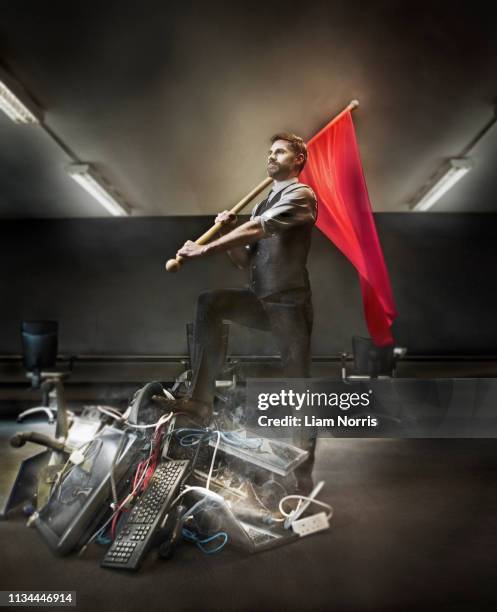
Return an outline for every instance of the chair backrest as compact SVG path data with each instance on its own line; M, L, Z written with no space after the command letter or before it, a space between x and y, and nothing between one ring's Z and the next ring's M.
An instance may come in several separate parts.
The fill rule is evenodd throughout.
M391 377L394 369L394 363L393 346L380 347L374 344L370 338L355 336L352 339L353 352L354 358L355 374L375 377L383 375Z
M23 321L21 324L21 335L23 354L23 360L24 366L27 371L39 371L44 368L54 367L56 361L58 348L58 323L54 321Z

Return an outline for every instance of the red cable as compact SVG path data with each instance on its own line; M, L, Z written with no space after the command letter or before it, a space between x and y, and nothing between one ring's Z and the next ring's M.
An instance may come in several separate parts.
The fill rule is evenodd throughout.
M154 432L153 443L154 449L147 460L144 460L138 463L133 480L132 495L136 494L137 485L143 492L148 486L149 482L153 475L157 466L161 444L160 443L163 436L163 426L162 426ZM111 522L111 536L113 541L115 538L115 532L118 520L123 511L127 512L128 509L118 507L118 508ZM148 464L142 483L138 485L143 476L144 471L147 464Z

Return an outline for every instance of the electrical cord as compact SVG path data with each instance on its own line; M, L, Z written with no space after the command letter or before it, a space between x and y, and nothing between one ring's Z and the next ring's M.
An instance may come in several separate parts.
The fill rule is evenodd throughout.
M107 546L111 544L112 542L111 538L105 536L105 534L100 534L95 540L96 543L102 546Z
M154 428L156 429L168 422L174 415L173 411L165 415L164 415L156 422L152 424L143 425L130 423L126 420L122 422L128 427L136 429L149 429Z
M181 446L186 447L196 446L205 433L210 431L213 434L219 432L222 441L231 446L235 446L239 448L250 450L257 450L262 447L263 442L262 438L245 438L237 431L208 430L193 428L187 428L183 427L176 430L177 437Z
M118 411L111 408L112 407L97 406L97 410L101 413L112 418L116 420L123 420L123 414L119 413Z
M209 555L219 552L225 547L228 541L228 534L223 531L218 532L208 537L202 538L194 532L184 527L182 529L182 536L188 541L195 543L196 545L204 554ZM221 537L224 540L217 546L213 548L206 548L205 545Z
M172 411L166 415L161 416L157 422L150 424L136 424L128 422L128 416L127 412L123 414L115 413L108 409L98 405L97 409L102 413L131 428L138 429L147 429L156 428L168 422L172 418L174 413Z
M204 494L204 497L195 503L189 509L185 511L179 519L181 523L183 537L187 540L195 543L199 549L206 554L213 554L223 549L228 540L228 534L223 531L219 531L209 536L202 537L192 529L184 527L184 522L188 519L192 519L201 509L208 510L204 506L209 503L225 503L222 497L202 487L188 487L188 491L196 490ZM217 547L208 549L204 546L220 537L223 537L223 540Z
M209 489L205 487L197 486L192 486L188 485L184 487L184 488L171 503L171 508L186 494L191 491L194 491L204 495L205 496L209 496L217 501L224 502L224 498L220 495Z
M205 429L187 428L183 427L175 430L175 434L178 439L180 446L185 447L190 447L200 445L204 438L208 438L211 434L210 430Z
M287 495L280 500L279 505L279 512L283 515L284 519L274 519L277 520L285 520L291 516L294 511L286 512L283 508L284 504L288 501L292 499L299 500L299 503L306 502L319 506L328 510L327 517L329 521L333 515L333 507L327 503L319 501L314 498L309 497L300 495ZM298 505L296 511L299 507Z
M180 428L175 431L181 446L188 447L197 446L196 451L189 474L193 473L199 454L202 443L207 440L215 434L217 435L217 441L214 450L208 475L205 488L208 490L210 487L215 461L222 435L220 431L184 428Z
M132 491L130 494L132 498L141 490L146 490L158 464L160 451L164 433L162 427L164 425L158 425L150 442L150 450L148 458L137 465L133 482ZM122 503L112 520L111 533L113 540L115 536L115 532L119 517L124 510ZM114 507L118 506L116 502ZM168 421L166 419L164 423Z

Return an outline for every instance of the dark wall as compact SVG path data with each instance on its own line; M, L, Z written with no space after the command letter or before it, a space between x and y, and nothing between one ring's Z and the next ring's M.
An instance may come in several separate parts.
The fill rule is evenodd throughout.
M185 323L193 317L198 292L218 287L244 285L244 275L232 266L224 254L185 266L180 274L170 275L163 271L163 264L185 240L200 235L211 223L211 217L160 217L154 218L44 220L3 222L0 231L0 354L20 353L19 324L22 319L51 318L60 321L60 352L67 353L149 354L182 354L186 352ZM497 214L407 214L379 213L376 219L400 315L395 325L396 340L415 354L497 354L497 295L495 278ZM365 333L359 287L354 269L327 239L316 230L309 265L313 287L315 308L314 355L330 355L350 348L351 335ZM268 335L237 327L232 335L231 352L246 354L270 354L277 352Z

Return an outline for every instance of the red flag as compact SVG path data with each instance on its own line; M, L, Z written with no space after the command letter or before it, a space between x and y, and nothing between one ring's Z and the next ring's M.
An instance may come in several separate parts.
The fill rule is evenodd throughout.
M318 200L318 215L317 226L342 252L358 270L363 300L366 322L371 336L376 345L383 346L394 343L390 327L397 314L389 279L374 221L362 167L350 110L345 110L307 143L308 151L308 161L300 177L301 182L308 184L315 192Z

